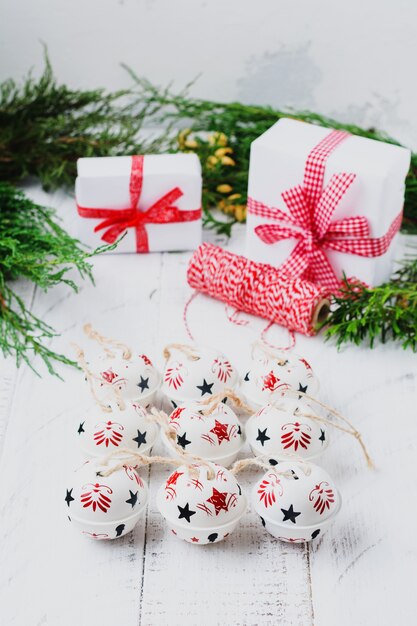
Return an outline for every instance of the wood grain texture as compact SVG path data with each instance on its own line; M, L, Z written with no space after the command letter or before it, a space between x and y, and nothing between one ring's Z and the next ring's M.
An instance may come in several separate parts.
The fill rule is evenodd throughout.
M377 465L376 472L367 470L357 442L334 430L328 451L319 461L334 477L343 495L343 510L331 529L312 547L284 545L265 533L256 516L250 509L235 533L224 542L209 546L193 546L177 540L166 528L155 506L155 494L168 469L160 467L142 473L150 482L150 503L147 514L131 535L113 542L92 542L79 536L67 523L64 499L67 476L82 460L77 447L76 431L80 418L91 402L79 372L62 367L65 383L48 376L38 379L24 366L17 375L9 361L0 363L0 424L8 424L0 466L0 624L10 626L115 626L196 625L222 625L381 626L414 624L416 615L415 576L417 552L415 521L417 510L416 456L417 440L417 357L389 344L373 351L350 347L339 353L320 338L297 337L297 350L312 362L321 382L320 397L338 408L361 429ZM46 294L35 294L34 310L62 333L50 343L56 350L69 352L73 341L82 344L91 355L98 349L82 335L82 325L89 320L105 334L119 338L151 356L162 368L162 348L168 341L188 341L182 320L183 305L190 293L184 279L189 253L174 254L109 256L95 259L96 288L85 282L77 296L60 287ZM244 374L249 358L249 345L266 323L251 318L249 326L237 327L227 322L223 305L199 295L190 306L189 322L196 341L221 347ZM68 222L72 202L60 194L52 198ZM248 494L259 474L250 470L239 479ZM277 327L271 331L269 340L285 344L288 334ZM230 243L231 249L242 250L242 234L239 230Z

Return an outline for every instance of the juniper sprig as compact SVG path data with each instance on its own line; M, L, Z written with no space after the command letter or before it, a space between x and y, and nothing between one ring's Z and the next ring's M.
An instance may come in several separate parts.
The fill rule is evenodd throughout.
M38 354L46 365L50 373L56 374L53 361L74 365L76 364L64 355L55 353L48 348L45 342L56 335L55 331L43 320L34 315L15 288L15 280L23 278L42 290L46 290L61 282L77 292L77 286L74 280L68 276L69 270L75 268L82 279L86 278L92 280L92 269L88 259L95 254L110 248L105 246L93 252L89 251L62 229L53 210L36 204L21 191L6 183L0 183L0 349L4 356L13 355L18 365L25 361L31 368L31 357Z

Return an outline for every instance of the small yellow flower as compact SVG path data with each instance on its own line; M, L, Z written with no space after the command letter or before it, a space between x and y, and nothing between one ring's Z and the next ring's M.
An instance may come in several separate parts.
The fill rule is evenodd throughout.
M220 161L214 156L212 155L207 158L206 164L209 169L211 169Z
M231 200L235 200L241 198L241 194L240 193L236 193L234 194L233 194L229 196L228 195L228 200L233 201Z
M215 132L208 136L208 138L209 144L213 146L215 145L222 146L226 146L228 142L227 136L224 133L220 132Z
M198 144L196 140L194 139L186 139L184 143L185 147L192 149L194 149L198 148Z
M180 141L184 141L188 136L191 132L191 129L189 128L185 128L178 133L178 140Z
M246 217L246 206L244 205L235 205L235 209L234 214L236 219L240 222L241 222L245 221Z
M235 162L231 157L227 156L223 156L221 159L221 163L224 165L233 166L235 165Z
M230 154L234 152L233 151L232 148L228 147L224 148L219 148L214 152L215 156L220 157L218 158L225 156L226 154Z
M223 193L226 194L231 192L232 191L232 187L228 184L219 184L216 189L219 193Z

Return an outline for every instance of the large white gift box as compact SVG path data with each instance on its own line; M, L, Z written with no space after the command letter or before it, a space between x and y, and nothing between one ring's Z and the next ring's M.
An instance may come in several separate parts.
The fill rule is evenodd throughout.
M252 143L251 148L248 193L246 256L255 261L271 264L293 275L304 277L329 287L336 287L343 275L356 278L370 285L379 284L390 277L398 230L400 225L404 198L405 179L410 163L410 151L405 148L286 118L282 118Z
M201 205L202 181L200 160L193 154L166 154L158 155L80 158L77 163L77 176L75 190L78 214L78 237L84 243L92 247L116 241L122 234L126 233L114 252L136 252L194 250L200 245L202 236Z

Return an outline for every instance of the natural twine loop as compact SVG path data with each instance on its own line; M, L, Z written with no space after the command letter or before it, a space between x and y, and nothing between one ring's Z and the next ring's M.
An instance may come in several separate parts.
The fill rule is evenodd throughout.
M294 478L294 474L292 470L280 471L273 467L268 462L262 461L263 456L260 458L247 458L239 460L235 462L230 470L232 474L236 475L248 467L253 466L259 467L267 470L274 471L278 475L282 476L286 478ZM306 476L309 476L311 473L311 467L305 460L295 456L293 460L297 462L301 465L301 469Z
M88 323L84 325L83 329L85 333L89 338L98 342L103 348L106 354L111 358L115 358L115 353L107 346L112 346L117 349L121 350L123 359L128 360L132 359L132 351L127 345L120 341L106 337L93 328L91 324Z
M339 419L348 425L348 428L315 414L297 412L298 415L318 421L335 428L352 436L359 442L366 460L367 464L370 469L375 469L375 466L371 457L366 447L360 432L359 432L349 420L333 408L313 397L303 392L299 391L296 392L292 390L289 392L299 397L300 395L315 403L327 411L335 417ZM286 410L275 404L273 405L279 410L285 411Z
M286 364L287 360L278 357L275 351L274 351L262 340L257 340L252 344L251 351L251 356L252 360L255 360L254 354L256 349L258 349L270 358L276 361L278 365L283 366Z
M153 464L170 464L176 467L180 465L178 459L176 459L160 456L150 456L142 455L127 448L120 448L100 460L100 465L107 465L114 458L118 456L127 455L123 460L104 471L100 471L100 476L107 477L127 466L130 466L136 468L139 466L149 466Z
M77 362L85 374L89 387L91 393L95 401L102 411L108 413L112 412L111 406L104 404L97 395L94 384L94 380L95 380L111 389L115 396L117 404L122 411L126 409L126 404L119 389L103 379L94 374L90 369L85 359L85 354L83 349L75 343L72 343L76 353L76 358Z
M196 361L200 359L200 358L193 347L183 344L175 343L171 343L173 344L169 344L164 348L163 353L164 358L167 360L171 357L171 350L177 350L181 352L187 356L191 360Z
M201 411L202 414L206 416L212 414L216 409L221 402L226 398L230 400L236 408L238 408L248 413L253 413L256 411L254 409L236 394L231 388L226 388L222 391L206 399L199 402L200 405L204 405L208 407L207 409Z

